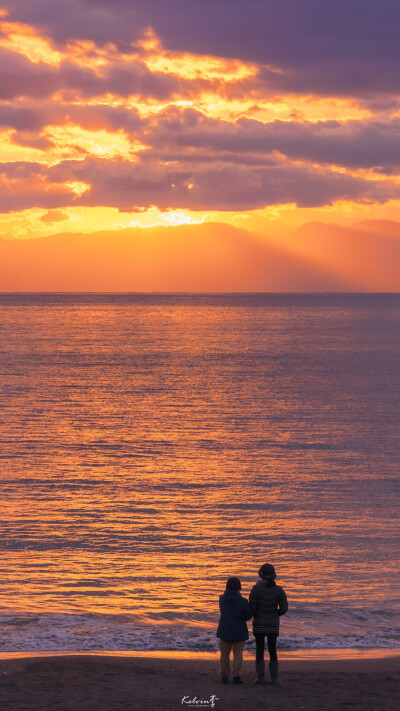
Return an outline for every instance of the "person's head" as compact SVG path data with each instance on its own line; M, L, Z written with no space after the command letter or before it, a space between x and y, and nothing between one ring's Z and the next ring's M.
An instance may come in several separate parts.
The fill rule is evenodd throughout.
M229 577L226 583L226 590L234 590L239 591L241 588L241 582L239 578L237 577Z
M270 564L265 564L260 567L258 573L259 577L269 585L274 585L275 583L276 574L274 566Z

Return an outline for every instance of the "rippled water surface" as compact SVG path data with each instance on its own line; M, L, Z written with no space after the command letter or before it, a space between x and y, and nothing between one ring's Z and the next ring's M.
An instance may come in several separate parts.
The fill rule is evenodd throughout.
M400 295L278 296L4 295L0 296L0 483L2 492L0 606L0 649L214 649L218 598L228 575L239 575L247 595L261 562L274 562L292 608L282 622L281 647L400 647L398 625L398 520Z

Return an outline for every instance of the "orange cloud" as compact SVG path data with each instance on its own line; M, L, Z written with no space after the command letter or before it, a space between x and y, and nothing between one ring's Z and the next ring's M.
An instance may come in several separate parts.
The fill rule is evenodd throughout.
M40 36L35 29L24 23L4 21L0 23L0 30L3 36L0 37L0 46L8 50L22 55L34 63L42 63L58 67L64 58L63 54L53 48L50 41Z
M69 215L68 215L63 212L59 210L52 210L47 212L39 218L43 223L49 223L53 225L55 223L63 222L69 219Z

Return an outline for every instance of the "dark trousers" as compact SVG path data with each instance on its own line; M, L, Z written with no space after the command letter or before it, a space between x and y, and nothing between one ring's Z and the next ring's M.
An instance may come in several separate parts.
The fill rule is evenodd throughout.
M267 644L270 661L277 661L277 639L278 635L275 633L255 633L256 647L256 660L264 660L265 638L267 636Z

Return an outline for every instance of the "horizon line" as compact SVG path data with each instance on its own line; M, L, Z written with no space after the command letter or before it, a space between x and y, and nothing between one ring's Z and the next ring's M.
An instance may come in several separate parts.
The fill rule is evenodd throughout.
M329 296L327 295L336 296L340 295L355 296L393 296L400 295L400 291L295 291L291 292L285 291L212 291L208 292L196 291L91 291L0 291L0 296L13 295L132 295L149 296L153 295L158 296L224 296L228 295L233 296L255 296L259 295L274 296L284 295L285 296Z

